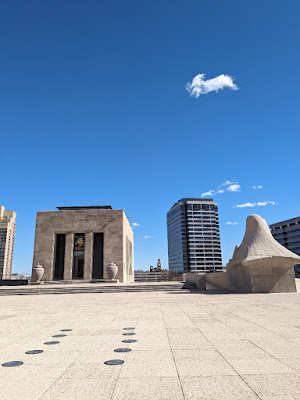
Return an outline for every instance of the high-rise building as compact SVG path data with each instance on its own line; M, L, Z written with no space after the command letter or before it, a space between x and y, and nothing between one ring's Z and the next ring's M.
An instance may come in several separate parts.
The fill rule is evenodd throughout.
M169 267L170 271L187 272L205 272L222 270L222 263L217 204L212 199L190 198L183 198L173 205L167 214L168 247Z
M6 211L4 206L0 205L0 279L11 279L12 265L14 245L15 229L16 213L13 211Z
M300 216L295 218L276 223L270 225L271 232L273 236L279 243L287 248L291 251L300 256ZM295 266L295 271L296 277L300 277L300 263Z

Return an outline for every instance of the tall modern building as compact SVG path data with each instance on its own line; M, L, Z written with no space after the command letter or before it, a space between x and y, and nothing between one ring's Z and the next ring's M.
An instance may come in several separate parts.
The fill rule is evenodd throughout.
M4 206L0 205L0 279L11 279L12 265L14 245L15 229L16 213L13 211L6 211Z
M271 232L274 238L281 244L287 248L291 251L300 256L300 216L292 219L287 220L270 225ZM300 263L295 266L295 273L297 277L300 277Z
M187 198L183 198L173 205L167 215L168 246L169 266L170 271L187 272L205 272L222 270L222 263L217 204L211 199Z

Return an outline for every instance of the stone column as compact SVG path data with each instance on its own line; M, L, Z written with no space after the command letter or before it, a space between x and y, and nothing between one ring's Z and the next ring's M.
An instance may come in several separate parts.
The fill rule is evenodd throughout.
M65 256L64 275L64 280L72 280L73 259L74 243L74 232L68 232L70 233L66 233Z
M84 280L91 280L92 278L92 274L93 254L93 232L85 232L85 242L84 261Z

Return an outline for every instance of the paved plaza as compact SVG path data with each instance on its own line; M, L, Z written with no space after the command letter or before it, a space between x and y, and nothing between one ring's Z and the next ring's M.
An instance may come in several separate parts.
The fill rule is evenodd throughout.
M0 400L21 400L134 399L235 399L291 400L300 398L300 293L280 294L227 294L214 291L200 292L182 290L180 283L147 283L111 286L102 284L78 285L50 285L45 289L33 287L0 288L0 364L11 361L22 361L23 365L15 367L0 367ZM123 365L105 365L104 362L113 359L125 360ZM122 347L132 348L130 353L118 353L113 350ZM133 327L135 335L124 336L126 327ZM30 350L44 350L39 354L24 354ZM132 338L138 341L126 344L121 341ZM59 341L59 344L45 345L47 341ZM64 337L52 337L63 333Z

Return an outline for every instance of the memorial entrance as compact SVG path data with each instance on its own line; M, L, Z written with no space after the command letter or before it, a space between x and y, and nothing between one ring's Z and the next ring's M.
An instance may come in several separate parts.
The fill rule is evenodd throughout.
M85 234L83 233L75 233L74 238L74 243L73 264L73 268L72 279L82 279L84 276L84 261L85 239Z
M108 277L105 266L113 261L118 267L118 273L117 278L122 282L130 282L134 281L133 264L133 231L123 210L114 210L109 206L72 206L68 207L58 207L58 211L37 212L37 217L33 265L41 264L45 271L43 281L62 280L67 282L79 280L87 282L94 280L106 280Z

